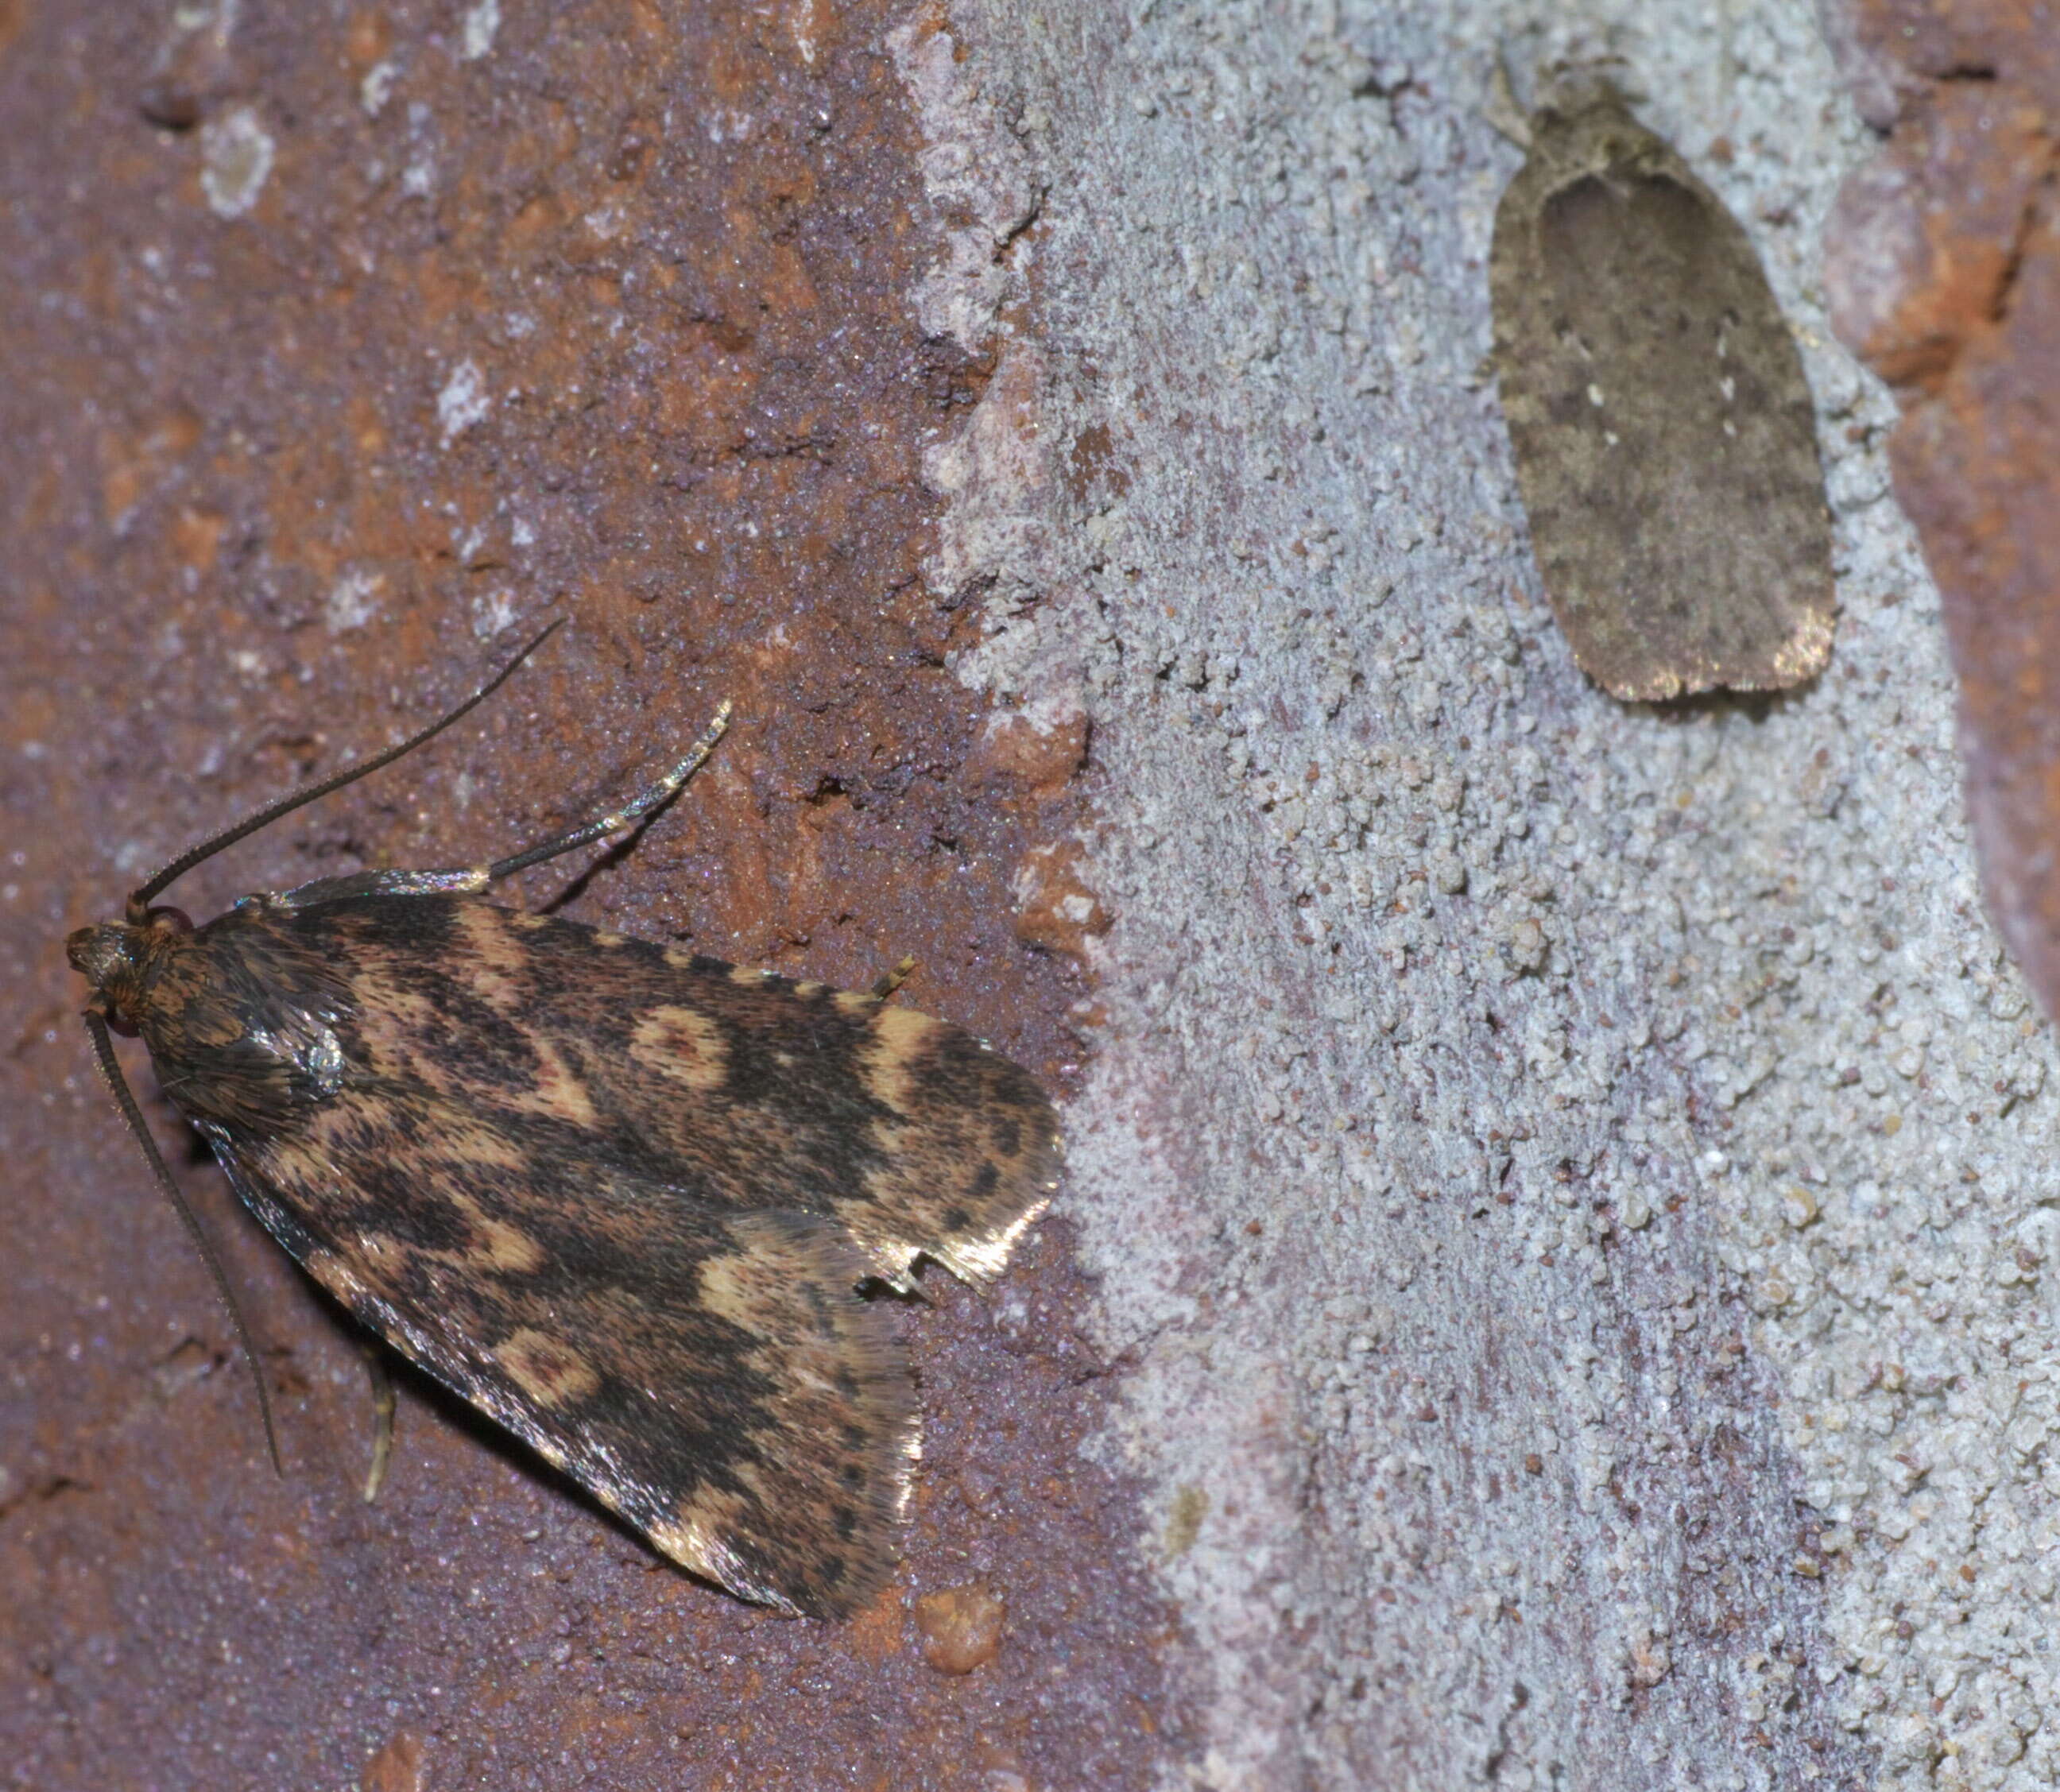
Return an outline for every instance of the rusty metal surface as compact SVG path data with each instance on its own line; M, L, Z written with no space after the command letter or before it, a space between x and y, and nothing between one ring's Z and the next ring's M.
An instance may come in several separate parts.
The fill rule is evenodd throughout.
M2050 398L2060 379L2060 224L2052 189L2060 74L2052 22L2042 6L1924 6L1907 0L1857 0L1834 7L1834 34L1874 122L1894 127L1880 154L1849 181L1827 236L1826 285L1839 335L1897 388L1904 413L1890 445L1897 495L1916 525L1941 597L1960 688L1960 731L1968 796L1990 911L2050 1015L2060 1008L2060 513L2054 502L2060 423Z
M359 1502L370 1418L358 1347L151 1100L152 1118L227 1255L281 1405L288 1478L265 1471L253 1403L205 1280L92 1077L58 942L162 859L303 776L397 736L550 616L572 622L489 707L419 756L234 850L173 892L195 912L353 863L464 864L589 812L734 698L741 720L703 778L629 851L529 875L524 897L727 956L856 984L906 951L920 964L906 998L969 1024L1062 1087L1076 1053L1064 932L1012 907L1076 816L1084 742L1020 754L945 669L962 613L920 577L932 519L920 456L979 397L987 369L919 334L906 296L931 247L881 7L660 6L61 6L0 3L0 803L1 1155L7 1181L0 1373L0 1754L10 1784L66 1787L1141 1786L1180 1730L1162 1662L1169 1619L1128 1565L1140 1523L1127 1489L1081 1456L1110 1383L1069 1322L1081 1293L1060 1219L1043 1224L990 1303L930 1277L933 1303L908 1315L928 1423L908 1564L892 1594L848 1626L775 1620L685 1578L421 1381L404 1382L393 1473L377 1505Z

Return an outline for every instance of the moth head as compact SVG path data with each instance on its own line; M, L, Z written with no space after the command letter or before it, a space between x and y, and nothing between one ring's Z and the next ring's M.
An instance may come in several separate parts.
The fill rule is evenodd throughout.
M110 1027L127 1036L135 1036L136 1011L149 966L170 942L194 932L191 920L178 908L162 907L148 909L140 926L126 922L102 924L79 929L68 936L65 948L70 964L89 980L93 1006L106 1018Z

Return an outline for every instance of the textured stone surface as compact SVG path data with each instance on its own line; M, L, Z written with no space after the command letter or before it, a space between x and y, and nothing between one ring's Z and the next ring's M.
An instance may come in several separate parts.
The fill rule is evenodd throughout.
M1888 145L1846 186L1827 248L1834 321L1842 337L1904 393L1905 417L1890 445L1898 496L1918 525L1928 561L1941 584L1962 694L1962 741L1987 897L2018 958L2050 1011L2060 1002L2060 877L2052 848L2060 815L2060 529L2050 501L2060 433L2046 397L2060 373L2060 237L2049 188L2054 162L2053 94L2043 90L2032 37L2050 42L2050 25L2025 20L2017 38L1989 45L2002 79L1921 81L1940 61L1922 34L1905 45L1904 72L1918 90L1905 100ZM1855 6L1855 30L1892 43L1889 22Z
M1128 1563L1139 1519L1118 1479L1076 1455L1106 1399L1062 1220L1040 1231L992 1303L944 1287L908 1316L930 1420L908 1569L896 1592L850 1627L776 1622L680 1576L431 1389L405 1384L393 1472L377 1506L359 1503L370 1415L357 1347L151 1101L153 1120L230 1259L279 1404L289 1477L265 1471L251 1397L204 1278L91 1075L61 938L210 827L433 712L550 615L573 620L499 699L430 750L212 862L174 893L196 912L354 863L462 864L593 811L734 698L740 719L705 776L629 851L529 875L523 896L745 961L858 984L906 952L920 961L907 998L968 1024L1064 1087L1075 1074L1068 961L1017 942L1016 890L1070 823L1084 748L992 751L984 706L944 665L968 624L962 593L924 585L936 505L921 466L986 389L977 307L960 338L924 332L918 293L962 220L932 208L888 11L875 6L457 4L277 6L0 6L0 106L17 153L0 163L0 508L7 545L0 697L1 1149L8 1190L0 1380L0 1779L49 1791L126 1786L1144 1786L1182 1721L1161 1666L1170 1618ZM977 1580L1007 1605L994 1658L962 1680L926 1665L907 1604Z
M1889 145L1846 180L1829 228L1826 276L1830 320L1841 338L1891 383L1933 395L1946 386L1970 341L1988 334L2004 309L2024 245L2029 210L2050 161L2046 114L2017 89L1976 82L1942 86L1912 106Z
M1890 168L1866 245L1820 291L1819 233L1841 178L1870 152L1805 4L939 6L713 14L687 46L660 8L326 14L329 37L0 5L0 98L40 157L9 169L1 1088L15 1243L0 1371L0 1722L26 1784L593 1783L1231 1788L2045 1786L2059 1387L2052 1371L2051 1040L1981 910L1952 751L1954 696L1937 597L1889 496L1886 396L1829 340L1826 296L1917 372L2022 273L1980 245L2009 186L1954 204ZM569 609L553 661L413 768L241 850L195 884L214 899L364 853L460 856L557 818L697 724L720 690L753 723L711 779L578 895L582 912L853 980L904 948L968 1019L1073 1090L1064 1213L984 1315L952 1290L912 1320L932 1416L903 1602L840 1632L780 1624L659 1567L418 1387L369 1512L354 1350L192 1170L227 1242L283 1391L295 1475L275 1487L220 1323L70 1036L57 940L126 878L306 767L395 732L516 623ZM1809 692L1762 703L1612 704L1583 680L1551 625L1523 537L1487 349L1492 208L1518 158L1485 124L1496 53L1615 52L1642 110L1751 232L1799 332L1822 424L1842 610L1832 670ZM2030 8L1835 10L1826 19L1855 104L1878 124ZM917 1599L977 1586L1005 1610L994 1654L963 1677L924 1661ZM1938 100L1936 141L2024 140L2022 114Z
M1077 870L1113 921L1096 946L1099 1051L1074 1106L1072 1209L1101 1286L1100 1335L1128 1370L1108 1447L1155 1489L1155 1556L1199 1646L1203 1782L1218 1788L1850 1786L2002 1752L2040 1706L1978 1680L1998 1631L2042 1630L2042 1223L2051 1050L1978 905L1952 752L1951 691L1935 598L1886 489L1887 399L1829 339L1815 269L1838 181L1869 147L1806 6L1635 6L1552 7L1059 4L955 8L968 52L923 116L973 166L999 162L980 117L998 114L1045 200L1029 243L1035 321L1004 344L944 528L956 563L988 565L987 642L960 665L1003 701L1079 702L1092 737L1100 821ZM1580 678L1537 590L1484 359L1489 221L1517 155L1487 126L1495 65L1599 50L1753 236L1805 350L1826 456L1842 619L1830 672L1787 699L1655 710L1612 703Z
M2006 81L2050 105L2060 98L2060 38L2055 36L2050 0L1819 0L1825 33L1865 118L1877 129L1888 129L1908 98L1923 96L1934 82Z
M1826 21L1871 121L1891 134L1847 182L1826 239L1826 281L1839 333L1898 387L1904 414L1889 444L1896 489L1938 580L1959 690L1958 735L1986 904L2050 1015L2060 1002L2060 887L2053 848L2060 824L2060 526L2053 502L2060 449L2050 396L2060 380L2060 245L2051 190L2060 50L2050 8L2038 4L1929 6L1832 0ZM1888 1488L1840 1615L1866 1677L1867 1726L1882 1742L1885 1784L1995 1789L2042 1787L2060 1770L2060 1739L2051 1718L2060 1690L2048 1650L2060 1508L2053 1471L2050 1147L2024 1160L1990 1130L1986 1101L1971 1106L1959 1161L1964 1195L1915 1203L1893 1182L1855 1189L1862 1212L1895 1224L1907 1259L1889 1271L1848 1278L1843 1299L1870 1310L1853 1331L1882 1345L1871 1406L1886 1381L1906 1414L1868 1413L1846 1441L1819 1432L1824 1474ZM1890 1066L1922 1088L1946 1052L1963 1066L1982 1055L1954 1005L1904 1023L1928 1034ZM2045 1052L1992 1086L2042 1143ZM2020 996L2004 984L1990 997L1990 1012L2046 1042Z

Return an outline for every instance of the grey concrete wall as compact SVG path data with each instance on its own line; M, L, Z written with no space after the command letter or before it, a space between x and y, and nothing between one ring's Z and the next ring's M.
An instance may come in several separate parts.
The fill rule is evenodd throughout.
M988 633L960 675L1048 728L1087 715L1100 790L1075 902L1100 978L1091 1086L1073 1109L1071 1191L1126 1392L1098 1451L1147 1476L1154 1512L1139 1546L1179 1603L1207 1734L1192 1783L1220 1787L2029 1786L2050 1783L2050 1326L2052 1047L1981 911L1957 788L1950 684L1932 590L1886 489L1887 398L1828 337L1818 274L1822 218L1868 135L1839 90L1808 4L1485 6L958 0L945 32L901 42L929 137L932 192L960 227L929 292L933 318L1000 357L980 412L930 463L952 505L932 581L978 592ZM1489 369L1485 259L1494 202L1519 157L1485 122L1499 49L1522 70L1565 52L1616 54L1642 106L1745 222L1805 349L1836 512L1841 626L1829 674L1786 699L1654 709L1614 703L1583 680L1554 626L1529 557Z

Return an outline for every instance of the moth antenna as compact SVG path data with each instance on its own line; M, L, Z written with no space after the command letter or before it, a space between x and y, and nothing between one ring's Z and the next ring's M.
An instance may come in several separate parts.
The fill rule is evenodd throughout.
M423 744L457 722L500 687L565 621L562 617L554 621L525 645L495 676L463 702L403 742L277 800L200 843L159 870L128 897L127 919L131 925L142 925L150 901L177 879L218 852L293 811L377 771Z
M728 699L720 703L711 721L685 756L658 780L645 788L621 808L529 849L491 864L485 872L489 884L589 844L649 815L670 800L709 756L728 728L733 706Z
M231 1319L254 1380L269 1454L276 1474L285 1477L269 1401L254 1345L222 1265L202 1227L171 1176L149 1131L115 1056L106 1021L98 1013L88 1010L83 1016L102 1073L130 1132L140 1145L160 1187L180 1217L213 1279L218 1297Z

